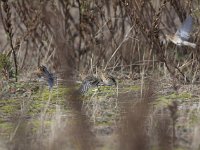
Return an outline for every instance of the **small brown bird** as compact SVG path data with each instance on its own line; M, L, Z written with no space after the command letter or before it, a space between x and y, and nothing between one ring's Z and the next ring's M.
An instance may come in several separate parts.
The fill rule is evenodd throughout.
M192 28L193 20L191 16L188 16L184 22L182 24L174 35L166 35L166 40L169 41L170 41L179 46L186 45L184 46L189 46L193 48L197 47L196 46L196 44L194 43L188 42L188 40L190 37L190 33L192 30Z
M43 76L44 72L44 70L42 66L39 66L36 71L33 72L37 75L38 78L41 78Z
M98 87L100 83L100 80L97 78L93 76L86 76L83 81L79 89L79 92L82 94L86 93L90 88L94 87Z
M36 74L39 78L44 77L47 82L48 82L49 88L50 89L52 89L54 82L54 78L52 73L50 73L44 65L40 66L39 66L37 70L35 72Z
M102 80L104 84L105 85L109 86L113 86L113 85L117 86L117 83L114 77L104 71L99 71L100 75L100 77Z

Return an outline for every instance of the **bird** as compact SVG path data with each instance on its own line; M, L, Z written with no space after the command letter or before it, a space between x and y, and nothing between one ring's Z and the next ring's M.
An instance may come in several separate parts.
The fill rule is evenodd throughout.
M167 33L166 38L167 39L165 40L170 41L179 46L186 45L184 46L189 46L193 48L197 47L196 46L196 44L194 43L188 42L188 40L190 37L190 33L192 29L193 21L192 17L189 15L184 21L180 27L178 29L174 35L168 35Z
M114 77L104 71L99 71L100 77L104 84L104 85L109 86L113 86L113 85L117 86L117 83Z
M98 87L99 86L101 81L97 78L93 76L89 75L91 76L86 76L82 82L81 87L80 85L79 91L81 94L85 94L90 88L94 87Z
M42 66L39 66L35 72L36 74L39 78L44 77L48 84L49 88L49 90L51 90L54 84L54 79L53 74L48 71L47 67L43 66L45 65L40 65Z

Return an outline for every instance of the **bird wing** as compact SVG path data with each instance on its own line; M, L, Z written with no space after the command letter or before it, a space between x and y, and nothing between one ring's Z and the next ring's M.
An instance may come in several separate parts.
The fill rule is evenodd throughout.
M175 34L176 35L180 37L180 38L184 40L188 40L190 36L190 33L192 29L193 20L191 16L188 16L179 28Z
M44 67L44 71L45 79L46 77L50 90L52 88L54 83L54 79L53 74L48 71L46 67Z
M86 80L84 81L83 82L80 87L79 90L81 94L82 92L82 94L87 92L92 85L91 85L90 81Z
M54 82L54 79L51 75L50 78L49 76L47 80L48 82L48 83L50 90L53 86Z
M88 76L83 80L85 81L89 81L92 87L93 86L98 86L99 82L100 82L99 79L93 76Z

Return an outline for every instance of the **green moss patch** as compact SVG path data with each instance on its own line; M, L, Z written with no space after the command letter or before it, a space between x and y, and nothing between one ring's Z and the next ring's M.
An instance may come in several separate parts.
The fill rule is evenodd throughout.
M169 105L175 100L179 100L183 101L189 99L193 98L192 97L191 93L184 92L182 93L178 93L180 94L174 93L168 95L160 96L158 96L158 97L154 103L152 103L158 107L165 107Z

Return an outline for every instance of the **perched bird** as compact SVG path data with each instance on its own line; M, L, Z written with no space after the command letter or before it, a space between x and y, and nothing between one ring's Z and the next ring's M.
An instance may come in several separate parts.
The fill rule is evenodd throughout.
M86 93L90 88L94 87L98 87L100 84L100 80L97 78L93 76L86 76L83 81L79 89L79 92L82 94Z
M189 36L190 38L190 33L192 29L193 20L191 16L188 16L184 22L182 24L174 35L166 35L166 40L169 41L170 41L179 46L185 45L194 48L197 46L195 45L197 44L188 42Z
M51 74L43 64L41 67L40 65L35 73L36 73L36 74L39 78L44 77L47 82L48 82L49 88L50 89L52 89L54 82L54 78L52 72Z
M104 84L105 85L110 86L114 85L117 86L117 83L114 77L103 71L99 71L100 75L100 77L102 80Z

